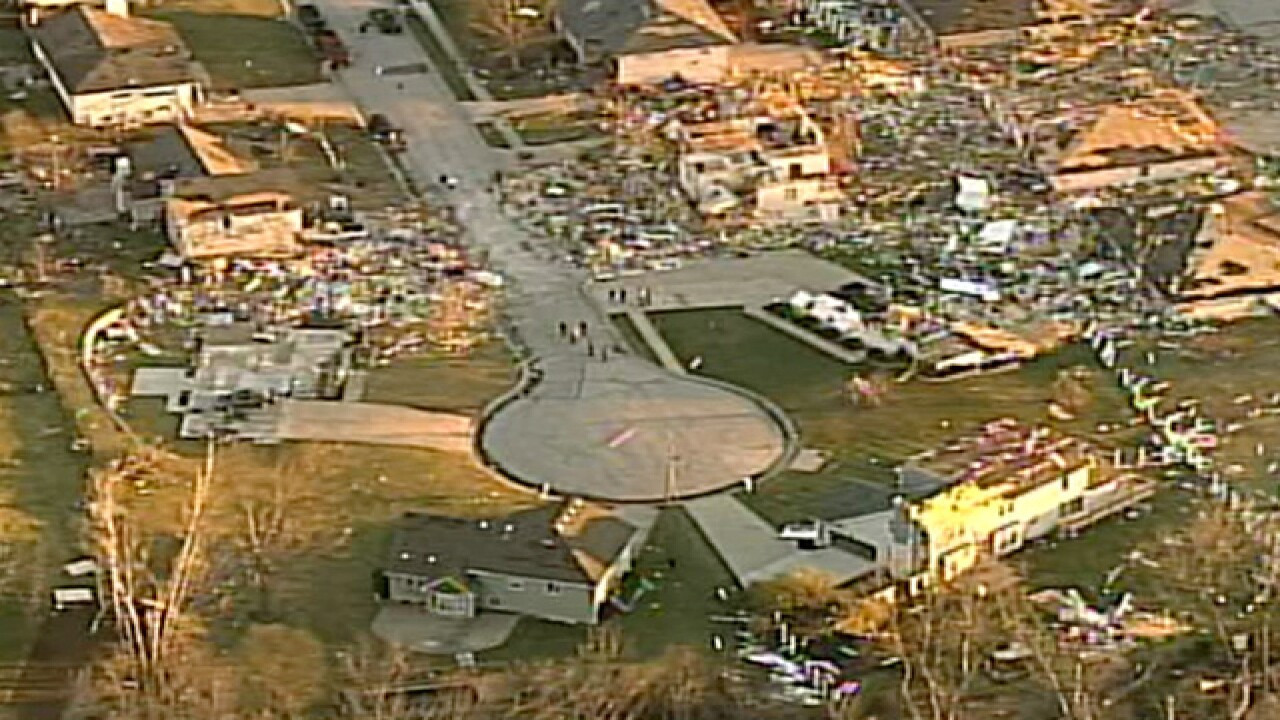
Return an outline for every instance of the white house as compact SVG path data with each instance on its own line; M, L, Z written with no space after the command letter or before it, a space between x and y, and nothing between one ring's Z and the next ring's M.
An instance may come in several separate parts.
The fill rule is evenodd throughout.
M764 93L735 117L716 121L675 126L673 130L680 149L676 172L680 187L703 215L722 215L742 206L760 219L782 221L834 220L845 197L833 172L831 153L823 130L795 100L778 93Z
M43 19L28 30L34 54L46 71L74 124L95 127L115 127L170 122L187 118L203 100L203 92L193 67L190 52L170 23L127 16L127 4L113 1L107 11L80 4Z
M654 84L676 77L695 82L719 82L729 73L732 48L739 40L707 0L563 0L557 7L556 26L583 63L612 62L615 66L615 81L624 85Z

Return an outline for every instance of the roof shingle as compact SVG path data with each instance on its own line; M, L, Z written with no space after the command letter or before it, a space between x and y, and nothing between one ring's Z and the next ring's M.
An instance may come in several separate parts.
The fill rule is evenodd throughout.
M42 22L31 30L31 35L50 60L63 85L69 92L78 94L193 82L195 77L191 67L189 51L174 28L166 23L141 18L123 17L85 6L76 6Z

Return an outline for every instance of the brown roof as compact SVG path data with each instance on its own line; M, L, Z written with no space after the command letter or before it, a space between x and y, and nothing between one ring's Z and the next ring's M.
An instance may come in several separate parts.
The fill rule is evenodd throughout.
M1273 290L1280 286L1280 212L1264 192L1250 191L1220 200L1211 212L1202 230L1203 245L1198 244L1189 256L1190 271L1182 296L1185 300L1198 300L1254 290Z
M72 93L86 93L194 82L195 78L190 65L190 53L171 24L141 18L123 17L85 6L76 6L44 21L30 30L32 37L49 58L63 85Z
M1057 172L1084 171L1100 168L1132 165L1212 155L1219 153L1217 125L1192 99L1179 92L1165 91L1143 100L1106 107L1090 125L1078 132L1056 160Z
M572 502L559 505L544 506L489 520L469 520L426 514L410 513L403 518L394 534L386 571L437 578L446 576L463 577L471 570L574 583L594 584L612 564L638 531L636 527L619 519L600 506Z

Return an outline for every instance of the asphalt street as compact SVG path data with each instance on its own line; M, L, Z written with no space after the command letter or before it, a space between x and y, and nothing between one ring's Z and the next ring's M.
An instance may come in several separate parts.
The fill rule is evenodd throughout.
M534 358L541 379L530 392L502 407L482 425L480 446L497 468L519 482L561 493L605 500L654 501L699 495L742 483L744 478L768 472L787 455L792 439L752 396L670 372L622 351L625 343L583 288L584 277L534 251L537 240L508 220L488 190L494 171L503 167L503 159L483 142L465 109L455 101L437 72L402 74L387 69L430 62L411 34L360 33L358 27L375 3L364 0L319 0L318 7L352 49L353 63L339 78L357 104L370 113L382 113L403 129L408 146L402 159L417 183L433 183L444 174L460 181L452 199L474 245L486 251L494 268L508 280L508 317ZM560 334L561 321L573 327L586 322L587 337L572 343Z

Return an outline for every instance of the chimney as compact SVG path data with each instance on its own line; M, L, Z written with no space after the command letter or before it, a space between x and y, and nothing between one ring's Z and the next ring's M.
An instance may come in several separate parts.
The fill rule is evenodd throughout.
M128 0L105 0L105 10L107 13L121 17L129 17L129 9Z

